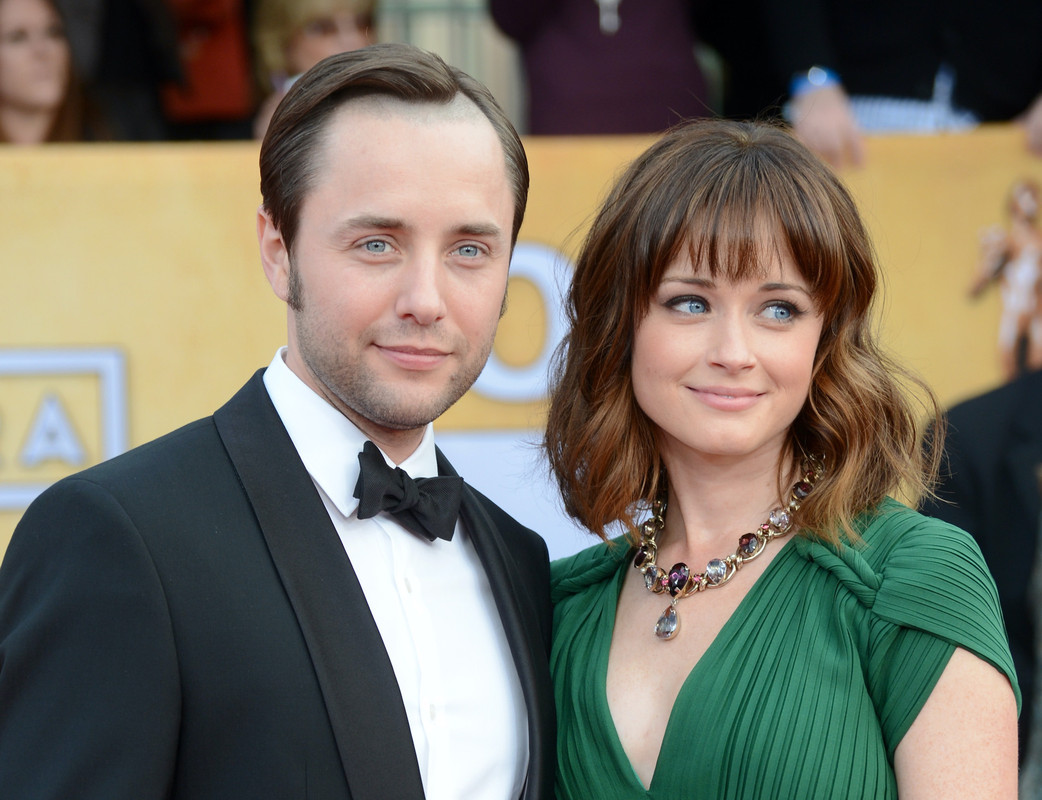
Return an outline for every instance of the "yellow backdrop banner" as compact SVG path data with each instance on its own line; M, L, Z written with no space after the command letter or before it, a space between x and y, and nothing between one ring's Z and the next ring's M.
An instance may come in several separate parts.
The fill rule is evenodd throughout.
M285 313L264 279L256 252L255 215L259 200L255 143L185 145L84 145L0 150L0 259L4 269L0 321L0 553L30 498L56 479L217 409L285 340ZM952 136L874 138L869 143L867 167L843 175L863 210L887 276L880 323L889 348L926 377L946 404L983 390L1002 381L995 347L1003 299L995 290L972 302L966 294L978 268L981 230L1006 223L1006 199L1011 186L1023 178L1042 182L1042 162L1026 154L1019 129L1000 126ZM510 475L489 478L482 488L537 531L558 527L551 490L539 474L531 446L543 421L546 362L561 332L558 298L589 219L618 170L650 142L647 138L528 139L532 176L530 206L513 265L509 308L500 329L492 362L477 386L438 423L439 437L451 444L449 456L477 466L493 452L482 445L496 436L523 442L528 454ZM524 483L532 483L543 507L508 502ZM555 550L575 549L577 537Z

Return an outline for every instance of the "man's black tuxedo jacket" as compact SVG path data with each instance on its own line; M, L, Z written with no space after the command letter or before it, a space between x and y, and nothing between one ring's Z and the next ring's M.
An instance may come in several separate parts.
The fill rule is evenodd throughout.
M216 414L56 484L33 503L16 529L0 572L0 795L6 800L51 798L237 800L241 798L346 798L375 800L422 798L423 793L405 710L386 651L353 570L384 567L350 563L327 513L267 395L259 373ZM553 697L547 663L551 620L547 550L544 541L467 486L460 512L489 578L518 672L528 711L530 756L525 799L551 798L555 758ZM453 473L439 453L442 474Z
M1036 371L953 407L948 413L947 459L938 490L939 501L925 502L922 512L948 521L971 533L977 541L996 582L1025 707L1020 719L1022 755L1026 744L1033 693L1039 690L1036 684L1036 618L1042 610L1036 609L1030 591L1031 574L1037 558L1041 503L1035 469L1042 461L1042 371Z

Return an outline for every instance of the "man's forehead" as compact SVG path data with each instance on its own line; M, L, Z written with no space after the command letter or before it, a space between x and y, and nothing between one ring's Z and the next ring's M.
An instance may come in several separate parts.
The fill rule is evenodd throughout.
M403 101L397 98L373 95L347 101L333 112L314 155L302 208L310 205L319 187L334 183L345 189L350 185L366 190L370 196L393 196L396 192L387 193L389 176L404 183L394 185L399 195L411 186L430 184L429 180L417 182L417 174L429 179L442 165L455 164L454 174L466 175L469 186L483 185L491 192L504 191L504 198L511 197L509 171L503 146L492 123L475 103L461 94L448 103ZM397 210L389 209L385 204L368 211L389 221L376 227L395 227L402 224ZM470 219L464 224L481 227L487 221ZM373 180L373 169L380 171L380 180ZM508 224L501 226L509 236L512 227ZM429 169L423 165L433 159Z
M321 170L321 164L337 156L334 142L356 146L378 145L383 138L380 130L388 130L385 125L394 126L393 130L402 131L400 124L405 122L406 128L422 128L446 125L477 126L487 130L489 136L499 140L493 125L475 103L465 96L459 94L447 103L425 101L415 102L382 95L369 95L349 100L335 110L324 127L314 166Z
M404 148L410 149L410 131L445 126L483 132L478 136L493 147L504 170L509 172L504 145L491 122L476 104L464 95L460 94L448 103L404 101L391 96L371 95L353 99L346 102L333 113L326 124L312 162L311 174L313 182L328 168L343 157L345 147L356 153L364 153L367 158L379 152L384 157L392 157L397 150L389 151L390 141L396 138ZM441 135L448 142L456 142L456 137L448 130ZM418 138L415 145L420 146Z

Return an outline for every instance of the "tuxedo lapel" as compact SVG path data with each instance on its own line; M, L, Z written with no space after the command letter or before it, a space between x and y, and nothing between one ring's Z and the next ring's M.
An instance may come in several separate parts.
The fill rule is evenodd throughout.
M546 699L540 678L541 673L546 671L545 656L537 663L545 648L534 618L535 611L528 603L522 610L523 599L529 595L519 583L527 577L518 573L516 562L509 552L502 537L477 494L469 485L464 484L460 515L486 573L513 658L524 697L528 716L529 744L529 768L523 798L537 797L545 780L545 771L555 768L542 757L541 732L554 729L552 707L548 713ZM455 476L456 472L439 449L437 453L439 474Z
M409 725L391 662L354 571L317 492L267 394L260 372L214 416L217 428L249 498L284 587L297 616L323 693L353 800L422 799L424 795Z

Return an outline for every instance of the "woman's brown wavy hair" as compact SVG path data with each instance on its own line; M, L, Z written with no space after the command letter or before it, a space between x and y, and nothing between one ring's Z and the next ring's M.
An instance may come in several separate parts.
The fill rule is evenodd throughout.
M788 248L824 318L808 399L789 431L786 454L779 466L779 490L805 455L823 455L826 468L813 493L802 503L799 522L804 531L831 541L857 540L856 517L899 489L912 502L929 491L936 473L942 430L938 404L928 386L887 358L877 343L871 311L879 275L871 243L852 197L831 171L778 124L713 121L690 122L671 130L628 166L601 207L581 248L566 305L571 329L555 355L545 448L568 513L603 539L612 525L634 532L634 515L658 496L666 481L654 426L637 405L632 388L631 363L634 332L646 314L666 268L688 248L691 262L728 281L761 276L772 248ZM926 430L933 430L931 447L921 446ZM777 231L772 241L765 241L764 232Z

